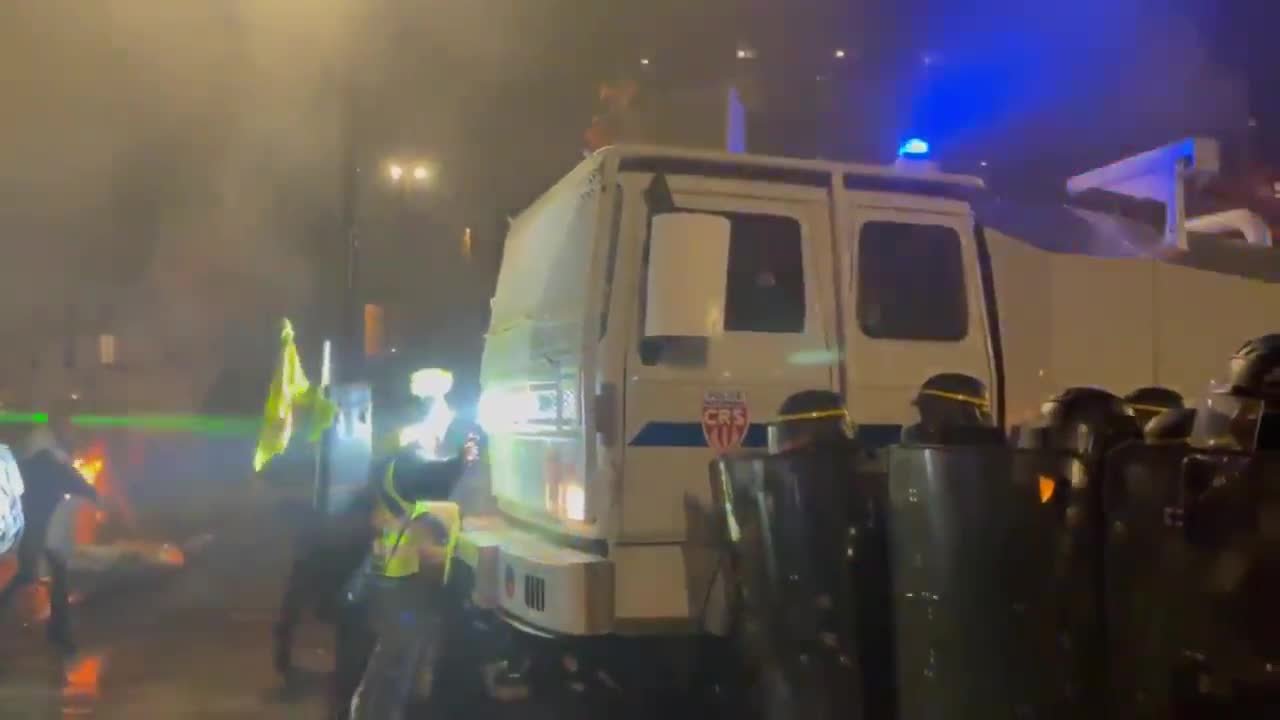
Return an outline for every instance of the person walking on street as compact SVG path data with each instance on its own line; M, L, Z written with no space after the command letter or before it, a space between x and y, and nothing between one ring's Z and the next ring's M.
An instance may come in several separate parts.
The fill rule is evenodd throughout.
M47 547L47 533L51 519L60 502L72 496L82 497L100 505L101 499L97 492L74 467L69 449L70 418L64 409L50 411L47 425L38 425L24 442L17 465L26 487L21 499L26 528L18 549L18 570L8 585L0 593L0 611L6 610L21 590L39 581L42 560L47 563L51 577L50 594L51 613L46 630L49 641L63 656L70 657L75 651L70 624L67 569L65 560Z

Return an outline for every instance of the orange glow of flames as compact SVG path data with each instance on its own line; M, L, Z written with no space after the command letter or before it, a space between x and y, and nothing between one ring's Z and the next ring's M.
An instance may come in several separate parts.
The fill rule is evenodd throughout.
M88 484L104 495L107 488L103 487L106 467L106 456L104 447L96 445L73 459L73 466L84 478ZM91 544L97 536L98 529L104 519L103 514L94 508L84 507L75 518L74 536L77 543Z
M101 476L105 467L105 459L100 452L94 452L83 456L77 457L73 460L73 466L85 479L92 486L97 487Z

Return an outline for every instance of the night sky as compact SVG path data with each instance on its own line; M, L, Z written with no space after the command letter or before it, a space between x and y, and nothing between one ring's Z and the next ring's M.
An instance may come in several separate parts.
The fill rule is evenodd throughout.
M928 133L947 161L964 169L987 159L993 175L1059 174L1196 131L1243 138L1251 113L1259 120L1262 150L1277 153L1276 58L1271 48L1276 3L1202 0L1081 0L1070 3L1029 3L1022 0L767 1L439 0L219 0L6 0L0 10L0 231L5 250L0 279L10 300L0 318L0 336L47 343L69 297L98 322L145 328L148 338L180 353L238 353L283 311L327 319L341 275L341 199L345 110L354 109L370 287L393 297L408 283L434 287L431 303L466 305L455 325L482 319L492 263L459 264L454 253L463 227L474 227L478 256L497 249L498 217L518 209L578 160L598 83L629 77L655 87L712 83L742 72L733 53L743 42L758 51L755 72L775 106L810 91L818 76L828 77L836 125L823 150L841 157L893 152L891 139L911 131ZM429 190L405 198L380 180L391 158L428 159L438 172ZM405 256L423 271L404 276Z

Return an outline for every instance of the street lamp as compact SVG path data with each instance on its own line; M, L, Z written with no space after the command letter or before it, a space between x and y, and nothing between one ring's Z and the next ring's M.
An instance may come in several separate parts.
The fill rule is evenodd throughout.
M403 186L415 183L424 183L432 179L433 169L428 162L407 162L399 160L388 161L387 168L387 176L392 184Z

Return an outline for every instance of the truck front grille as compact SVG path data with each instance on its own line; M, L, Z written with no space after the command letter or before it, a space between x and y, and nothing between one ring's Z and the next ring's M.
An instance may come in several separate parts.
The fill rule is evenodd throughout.
M546 600L545 580L537 576L526 574L524 578L524 600L527 607L538 612L544 612Z

